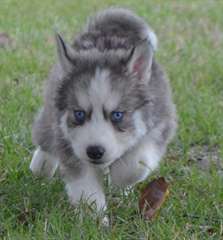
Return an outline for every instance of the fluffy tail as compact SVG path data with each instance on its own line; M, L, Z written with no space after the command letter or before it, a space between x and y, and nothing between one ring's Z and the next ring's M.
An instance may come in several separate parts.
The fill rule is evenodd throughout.
M120 8L109 8L109 9L99 12L96 16L89 19L87 27L86 32L97 32L102 34L105 36L115 36L127 38L134 44L137 44L137 42L146 39L149 41L153 49L156 50L157 48L157 37L153 31L146 23L143 19L139 17L129 10L124 9Z

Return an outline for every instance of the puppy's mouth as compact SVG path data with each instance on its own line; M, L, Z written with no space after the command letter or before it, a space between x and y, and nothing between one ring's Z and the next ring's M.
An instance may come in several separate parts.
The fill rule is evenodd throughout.
M89 163L93 165L91 166L93 166L101 168L102 167L103 168L107 167L112 164L113 161L103 161L89 160Z
M102 165L106 163L107 162L102 161L90 160L90 164L91 163L95 165Z

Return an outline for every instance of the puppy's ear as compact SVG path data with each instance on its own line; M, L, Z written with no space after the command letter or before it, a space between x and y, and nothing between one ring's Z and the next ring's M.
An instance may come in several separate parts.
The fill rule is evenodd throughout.
M128 63L127 64L128 70L131 74L135 74L139 79L144 79L142 80L148 81L150 77L151 72L151 68L153 59L154 51L152 46L148 40L146 39L139 43L132 51L129 57Z
M71 71L74 66L74 62L75 50L68 44L64 41L60 34L56 33L55 37L57 48L57 52L59 60L59 62L65 74Z

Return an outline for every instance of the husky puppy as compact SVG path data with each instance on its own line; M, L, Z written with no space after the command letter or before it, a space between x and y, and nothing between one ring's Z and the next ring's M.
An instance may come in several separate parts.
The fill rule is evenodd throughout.
M144 21L129 10L117 8L110 8L99 13L94 17L89 19L88 23L81 33L74 39L71 45L65 42L59 34L56 35L58 62L52 69L46 83L44 97L44 106L40 111L34 123L33 130L33 141L37 148L33 156L30 168L34 174L45 174L51 178L58 166L63 177L71 203L76 205L82 199L95 203L98 210L107 208L103 188L103 173L108 170L112 184L123 187L131 186L145 179L158 165L165 152L167 145L173 137L176 127L176 118L175 107L172 101L169 83L165 74L161 67L156 61L154 55L157 45L156 35Z

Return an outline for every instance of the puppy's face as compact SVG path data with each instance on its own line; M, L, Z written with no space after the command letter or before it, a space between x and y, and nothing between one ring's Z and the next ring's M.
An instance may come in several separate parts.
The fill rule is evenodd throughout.
M142 95L142 89L137 88L136 85L129 80L124 76L119 76L107 69L103 70L97 67L94 74L84 74L78 79L74 79L66 92L66 96L67 100L66 109L61 119L61 127L66 137L71 142L74 152L79 159L84 161L88 161L94 164L109 164L119 158L141 138L146 132L146 125L143 120L141 109L145 103L145 99Z
M93 164L103 164L107 165L119 158L139 140L147 131L142 112L143 106L148 103L147 88L152 60L151 50L146 42L144 42L132 51L121 50L117 51L100 52L96 49L89 52L85 51L77 53L70 47L66 45L59 35L57 38L60 63L64 72L64 77L60 86L56 100L56 105L63 113L60 119L60 126L65 136L71 143L74 153L80 160L90 162Z

